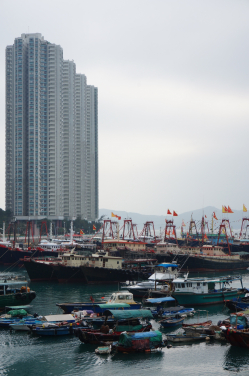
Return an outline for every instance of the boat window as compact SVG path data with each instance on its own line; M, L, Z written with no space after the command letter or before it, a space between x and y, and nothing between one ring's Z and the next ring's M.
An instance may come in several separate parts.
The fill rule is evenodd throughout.
M206 286L206 283L203 283L203 286Z
M119 261L117 261L117 264L119 264Z
M200 283L197 283L197 286L200 286Z
M181 287L184 288L185 288L185 284L183 282Z
M118 296L119 301L120 300L123 300L125 298L123 297L125 296L122 295Z
M132 299L130 295L127 295L126 298L126 300L131 300Z

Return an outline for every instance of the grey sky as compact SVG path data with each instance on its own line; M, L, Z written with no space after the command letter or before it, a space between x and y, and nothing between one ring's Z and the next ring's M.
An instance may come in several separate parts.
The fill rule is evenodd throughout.
M242 209L243 202L249 206L248 182L249 96L249 21L249 2L244 0L194 0L149 0L66 1L48 0L17 1L9 0L1 2L0 23L1 32L0 49L0 120L0 155L2 162L0 168L0 207L4 208L4 187L5 169L4 165L5 93L5 46L13 43L14 38L26 32L41 32L46 40L61 45L64 51L64 58L76 61L77 72L86 74L89 83L99 87L99 186L100 208L161 215L166 213L167 208L182 212L211 205L221 208L222 203L236 209Z

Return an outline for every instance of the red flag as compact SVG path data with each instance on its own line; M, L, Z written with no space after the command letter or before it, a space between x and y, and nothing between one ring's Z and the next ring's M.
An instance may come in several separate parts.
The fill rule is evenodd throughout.
M84 234L83 230L80 230L80 235L83 235Z
M117 220L121 220L121 216L116 217L119 219Z
M230 213L234 213L230 207L228 205L227 212Z
M93 226L93 230L96 230L96 228L94 224Z
M168 215L172 215L172 214L168 208L167 213Z
M173 212L173 216L178 216L178 215L174 210Z
M206 214L205 217L206 218L207 218Z
M218 219L216 216L215 212L213 212L213 217L215 220L219 220Z

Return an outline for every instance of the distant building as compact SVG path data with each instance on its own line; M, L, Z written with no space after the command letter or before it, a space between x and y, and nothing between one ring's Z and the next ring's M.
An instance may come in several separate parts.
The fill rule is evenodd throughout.
M10 209L17 218L28 216L37 218L46 217L53 219L71 218L79 216L83 219L94 220L98 217L98 89L93 86L87 85L86 75L76 73L76 64L72 61L63 60L63 51L61 47L44 40L43 36L37 32L33 34L23 34L15 40L13 45L6 47L6 209Z

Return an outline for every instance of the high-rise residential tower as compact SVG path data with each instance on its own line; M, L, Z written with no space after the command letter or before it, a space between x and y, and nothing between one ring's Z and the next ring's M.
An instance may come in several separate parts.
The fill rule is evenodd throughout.
M94 221L98 216L98 88L87 84L86 75L76 73L76 66L74 62L63 59L63 51L61 47L45 40L40 33L24 34L14 40L14 44L6 47L6 209L10 209L17 218L27 216L36 218L45 217L56 219L79 217Z

